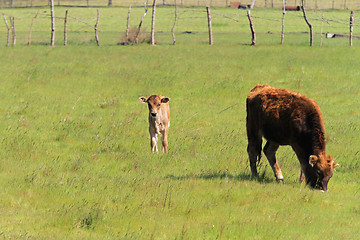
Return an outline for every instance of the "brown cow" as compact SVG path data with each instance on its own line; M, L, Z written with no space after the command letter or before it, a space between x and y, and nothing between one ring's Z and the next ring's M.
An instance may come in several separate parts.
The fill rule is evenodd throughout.
M329 180L333 174L333 168L338 166L331 157L326 155L325 148L325 129L321 112L317 104L312 100L303 96L296 92L283 89L272 88L268 85L256 85L250 92L247 98L246 104L247 116L246 121L248 144L247 148L252 175L257 176L257 171L256 162L260 160L262 144L262 136L267 140L263 150L269 162L278 181L283 181L283 176L280 168L276 160L275 154L280 145L290 145L295 152L301 165L301 171L300 180L302 181L305 176L306 183L313 187L326 191Z
M139 98L140 102L148 104L149 112L149 121L150 143L152 152L158 152L157 144L158 140L158 135L161 134L162 136L162 151L167 153L167 148L168 144L167 137L170 125L170 113L169 104L170 98L164 97L160 95L153 95L148 98L142 97Z

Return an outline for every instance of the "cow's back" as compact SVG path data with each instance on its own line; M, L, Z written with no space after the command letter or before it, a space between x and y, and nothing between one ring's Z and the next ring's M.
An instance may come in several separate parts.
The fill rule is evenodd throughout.
M266 139L275 141L282 145L290 144L293 138L296 138L314 129L314 124L323 131L322 119L320 111L316 103L312 100L307 98L296 92L283 89L272 88L268 85L257 85L252 89L247 98L247 129L253 132L257 132L266 138Z

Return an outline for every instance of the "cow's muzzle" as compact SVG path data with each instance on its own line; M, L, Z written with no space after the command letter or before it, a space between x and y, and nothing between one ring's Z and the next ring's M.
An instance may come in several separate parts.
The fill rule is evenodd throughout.
M157 115L157 113L151 113L152 118L153 117L156 117Z

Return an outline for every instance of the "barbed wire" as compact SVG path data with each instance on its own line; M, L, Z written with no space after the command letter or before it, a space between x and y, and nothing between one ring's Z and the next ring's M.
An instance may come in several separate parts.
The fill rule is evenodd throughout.
M202 34L207 33L207 18L205 9L195 8L179 8L178 15L178 20L193 20L193 23L186 23L186 26L181 26L180 30L175 30L176 34L187 33L197 33ZM282 17L282 9L272 9L264 11L258 11L254 8L251 13L255 23L255 28L261 28L256 34L278 34L277 30L281 25ZM248 24L246 12L242 10L224 13L223 8L212 8L213 22L213 34L231 34L246 33L244 29L239 30L217 29L216 24L221 27L221 23ZM320 27L320 23L326 23L325 30L329 32L339 31L343 33L348 31L349 19L344 19L344 13L341 13L338 18L332 16L338 14L333 12L329 13L320 11L311 11L309 19L313 24L314 27ZM77 22L80 24L72 25L70 32L90 32L86 28L94 29L96 17L73 16L69 15L70 22ZM300 26L292 21L303 21L303 15L301 11L292 12L288 11L286 17L286 30ZM168 31L164 26L169 26L174 18L172 17L173 13L167 13L157 19L167 23L160 27L162 30L156 34L170 32L170 27ZM14 16L18 19L24 21L31 18L38 12L34 11L27 13L28 17L13 12L5 14L8 16ZM120 33L126 31L117 31L109 30L107 25L103 23L98 29L103 33L109 34L112 33ZM40 12L37 21L46 21L50 19L50 13ZM299 32L293 31L286 32L286 34L304 34L308 30L299 30ZM61 20L66 18L57 14L56 19ZM47 31L37 30L32 32L42 33ZM141 19L134 18L133 23L137 22ZM275 13L278 17L268 16ZM4 15L8 9L2 9ZM103 16L103 18L112 18L112 16ZM353 26L360 27L360 24L353 24ZM293 19L287 23L288 18ZM151 20L147 16L147 21ZM140 9L137 14L139 16ZM300 29L305 29L305 26ZM21 32L27 32L23 30Z

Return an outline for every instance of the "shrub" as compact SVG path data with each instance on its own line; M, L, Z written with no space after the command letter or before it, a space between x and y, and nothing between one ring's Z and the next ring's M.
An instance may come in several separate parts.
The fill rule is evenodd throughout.
M128 37L126 40L126 34L123 38L123 44L136 44L136 37L138 37L138 43L138 44L143 43L150 43L151 41L150 34L143 29L139 32L138 36L137 35L138 31L138 27L131 27L129 30Z

